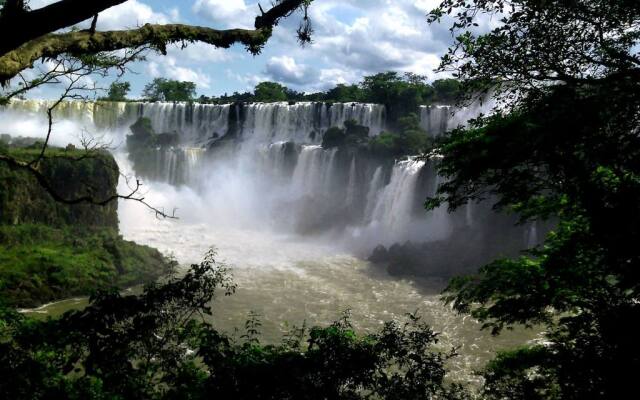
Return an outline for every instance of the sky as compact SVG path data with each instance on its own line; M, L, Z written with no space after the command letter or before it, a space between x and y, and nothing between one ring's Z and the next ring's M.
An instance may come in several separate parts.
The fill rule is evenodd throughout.
M447 76L433 72L452 40L448 22L430 25L426 22L426 14L438 4L437 0L315 0L310 8L310 15L314 29L313 44L302 47L298 44L295 32L303 14L296 14L281 22L260 55L254 57L241 46L235 46L229 49L219 49L203 43L192 44L182 50L176 46L169 48L167 56L150 53L146 61L131 65L135 73L128 73L120 79L132 82L132 96L138 96L146 83L157 77L196 82L198 95L209 96L251 90L260 81L276 81L299 91L310 92L325 90L341 83L358 83L363 76L386 71L412 72L424 75L431 80ZM102 30L132 28L147 23L183 23L219 28L251 28L255 17L259 12L258 3L252 0L131 0L100 13L97 29ZM38 8L54 0L30 0L31 9ZM34 96L47 97L52 93L46 89L34 92ZM104 86L115 80L115 76L99 83ZM270 4L270 0L262 0L265 10Z

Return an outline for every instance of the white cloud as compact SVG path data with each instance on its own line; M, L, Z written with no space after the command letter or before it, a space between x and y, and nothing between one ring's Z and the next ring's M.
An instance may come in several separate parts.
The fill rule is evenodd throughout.
M367 73L377 72L388 69L396 70L415 63L417 58L425 57L428 53L442 51L446 48L446 44L432 36L423 13L412 7L408 7L405 3L399 2L382 6L378 10L374 9L364 13L350 24L339 26L335 34L328 36L318 34L317 50L332 62L361 70ZM429 65L429 71L437 65L431 65L424 62L420 65ZM427 72L423 70L414 72L423 73Z
M175 8L170 9L168 13L169 13L169 16L172 21L178 21L181 19L180 15L180 11L178 7L173 7Z
M300 85L309 83L313 81L317 78L317 71L303 64L298 64L292 57L286 56L275 56L270 58L266 65L266 73L274 80L288 84L295 84Z
M225 27L248 28L252 26L255 16L251 11L254 7L248 7L243 0L197 0L192 8L193 12L210 21L217 25Z
M258 83L270 80L270 78L266 76L258 74L240 74L233 71L228 68L225 72L228 79L234 80L240 82L245 88L240 90L252 91Z
M169 15L154 11L150 6L143 3L138 0L129 0L121 4L107 9L99 14L97 30L112 30L136 27L148 23L165 24L171 22L177 22L180 18L180 14L178 8L174 8L169 11ZM29 4L32 9L37 9L59 0L31 0ZM87 28L90 23L90 19L78 25L82 28Z
M352 0L348 2L337 0L324 0L313 4L310 10L315 29L314 44L301 49L296 42L294 34L299 20L295 15L284 21L274 34L274 41L266 45L275 58L284 53L301 65L312 65L321 71L319 79L322 82L308 82L306 87L326 87L335 83L356 82L366 75L389 70L414 72L435 78L434 69L438 67L440 57L446 50L451 41L448 23L429 25L425 15L438 4L440 0Z
M196 83L198 88L211 89L211 79L209 75L201 70L179 65L177 59L168 55L166 56L158 56L147 63L147 73L152 77L164 77L181 81L190 81Z
M295 32L300 21L300 12L281 21L260 57L250 58L239 45L231 49L218 49L202 43L191 44L182 51L172 45L168 50L168 59L154 55L150 56L145 71L152 76L189 77L201 88L218 87L212 83L211 77L222 80L220 86L229 91L251 89L260 80L275 80L295 89L306 91L324 90L339 83L356 83L364 76L389 70L402 72L409 71L425 75L432 79L443 76L434 74L442 55L453 40L449 31L451 19L444 18L441 24L428 25L426 14L442 0L321 0L313 3L309 11L315 29L314 44L301 48L297 42ZM99 29L113 29L136 26L148 22L162 23L179 21L221 28L238 27L250 28L259 12L256 0L175 0L163 3L144 0L130 0L100 14ZM497 19L482 17L480 29L485 31L498 23ZM40 5L55 0L32 0L31 5ZM263 7L269 7L269 1L262 1ZM237 62L246 56L246 62Z
M320 82L318 90L325 90L334 87L339 84L348 84L356 81L359 77L352 71L336 68L330 68L328 69L324 69L320 71L319 82Z
M155 12L151 7L136 0L130 0L122 4L110 8L99 14L98 23L98 29L103 30L111 30L136 27L148 23L164 24L168 23L171 19L167 14ZM179 17L179 15L174 14L173 17Z
M183 50L179 45L169 46L168 49L168 54L178 59L196 62L208 63L215 62L221 62L228 61L234 58L234 54L227 49L217 48L214 46L201 42L189 43Z
M155 78L160 76L161 75L160 71L160 67L158 63L154 61L151 61L146 64L148 74L152 77Z

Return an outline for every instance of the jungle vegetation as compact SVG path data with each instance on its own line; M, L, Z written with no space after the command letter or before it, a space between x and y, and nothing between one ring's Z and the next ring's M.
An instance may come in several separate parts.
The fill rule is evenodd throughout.
M451 210L469 202L492 201L496 209L515 212L525 221L555 219L558 224L542 245L519 258L497 260L481 268L478 274L454 279L447 290L447 300L460 312L470 313L495 334L516 325L544 325L546 342L501 353L486 367L484 395L492 399L601 399L624 398L637 391L631 373L640 369L640 352L635 344L640 331L636 322L640 314L640 255L636 244L640 238L640 140L638 133L640 118L640 2L627 0L527 1L446 0L428 16L433 23L451 13L456 43L443 58L440 70L453 72L471 98L479 82L494 82L493 93L503 104L493 115L479 118L467 129L454 129L433 149L441 158L438 170L445 179L434 198L427 200L428 209L446 202ZM479 18L489 15L500 18L501 25L485 35L471 33Z

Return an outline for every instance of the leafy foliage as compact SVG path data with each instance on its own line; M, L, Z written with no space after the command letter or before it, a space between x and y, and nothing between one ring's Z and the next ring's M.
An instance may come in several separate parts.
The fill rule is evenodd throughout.
M426 132L420 127L418 118L416 114L411 113L399 119L400 133L395 133L383 132L379 135L369 140L368 149L372 155L383 157L399 157L409 155L423 154L429 146L430 140Z
M344 129L333 127L329 128L324 134L322 144L323 148L342 147L344 146L349 147L355 147L366 144L368 140L369 131L368 127L357 124L357 121L353 120L347 120L344 124Z
M530 219L554 217L559 220L557 230L550 235L543 247L517 260L499 260L483 268L479 277L454 280L449 289L452 293L450 299L460 311L470 311L498 333L505 326L516 323L545 323L550 326L549 336L554 339L552 348L565 363L556 364L555 373L564 375L559 384L565 397L573 390L577 396L596 390L611 394L618 390L619 376L640 364L640 354L621 346L638 332L624 327L624 318L637 314L638 279L636 267L639 260L635 247L640 225L637 199L640 195L640 171L636 162L640 149L640 143L634 129L638 122L634 109L638 99L622 95L628 89L618 88L618 96L611 97L610 87L577 92L565 87L556 88L543 103L513 114L506 118L498 115L490 118L483 127L467 131L455 131L441 148L445 156L440 171L453 178L440 187L439 193L447 195L431 201L432 206L447 200L452 208L469 200L498 196L497 207L511 209ZM580 369L576 372L571 359L582 359ZM557 312L564 314L557 322ZM476 302L486 305L476 308Z
M122 288L152 281L169 272L173 266L173 262L165 258L155 249L124 240L115 229L102 227L70 226L56 228L40 224L22 224L13 226L0 226L0 291L8 305L22 307L33 307L49 301L79 295L87 295L99 288L115 286Z
M337 147L344 145L346 139L346 135L345 130L338 127L332 127L327 129L323 135L322 147L326 149L330 148Z
M140 296L123 296L115 292L101 292L92 298L90 306L83 310L70 312L56 320L34 321L0 306L0 391L3 397L17 399L69 398L112 399L192 399L207 398L264 399L322 399L333 398L366 399L436 398L467 399L467 393L457 385L445 382L444 364L453 354L433 350L438 337L414 315L405 324L387 323L378 333L358 337L346 316L327 327L296 328L278 345L262 345L258 340L259 323L255 315L250 318L244 340L238 341L216 330L204 319L195 317L211 314L210 302L221 290L224 295L232 294L235 289L225 266L215 262L215 252L209 252L200 264L195 265L181 278L173 277L163 284L149 285Z
M42 188L34 177L25 171L14 169L3 163L0 166L0 224L44 223L54 226L61 226L71 224L117 227L117 204L108 204L104 206L82 204L71 206L55 202L50 195ZM104 151L97 151L89 153L70 147L66 149L50 148L47 152L46 158L40 162L39 168L45 178L65 197L77 197L91 195L105 198L115 194L119 175L119 169L113 157ZM26 147L18 147L13 144L5 148L3 153L21 161L30 161L36 159L40 153L42 144L25 137ZM20 142L19 138L12 142Z
M640 3L628 0L587 0L542 2L530 0L507 1L503 0L445 0L429 14L429 21L439 21L445 15L455 13L451 30L457 42L442 59L441 69L450 71L465 83L465 89L474 90L483 85L485 89L501 87L513 95L543 91L548 83L593 84L600 81L604 84L613 78L638 78L638 68L640 61L637 45L640 39ZM486 34L476 35L473 29L482 15L499 19L498 27Z
M325 95L325 99L328 101L339 102L358 102L363 101L363 94L361 88L357 85L351 85L339 84L333 88L328 90Z
M455 32L472 28L478 15L504 12L501 25L489 33L476 37L470 32L461 32L457 43L443 59L442 68L454 70L468 91L478 82L495 82L498 94L510 103L506 110L476 120L470 129L452 131L435 149L442 156L439 171L445 178L436 197L426 201L430 209L446 202L452 210L470 201L495 200L495 208L517 212L523 220L554 219L558 225L542 246L516 259L498 260L483 267L477 275L451 281L447 298L459 311L470 312L496 333L515 324L545 324L547 343L499 355L485 370L487 397L499 399L550 399L619 398L635 390L629 372L640 369L640 355L634 342L640 331L628 322L638 320L640 291L639 259L636 244L640 238L640 177L638 128L640 120L640 89L637 78L640 65L636 46L639 38L640 10L637 2L611 0L567 2L448 0L430 14L433 21L456 8Z
M272 82L262 82L255 86L254 96L254 100L260 102L269 102L286 101L288 98L286 92L285 93L286 88L278 83Z
M126 143L128 154L128 158L132 161L134 169L139 177L154 179L158 178L156 164L158 157L164 156L169 151L173 151L174 147L180 143L180 136L177 132L169 133L156 133L153 129L150 118L140 117L135 123L130 126L131 134L126 136Z
M324 149L336 147L351 149L358 149L377 157L388 158L395 158L407 155L412 155L421 154L428 148L429 138L426 132L420 127L418 117L412 113L401 118L399 122L400 128L400 133L383 132L378 135L373 137L369 137L369 131L367 127L359 125L353 120L345 121L344 128L336 127L329 128L323 135L322 145Z
M110 85L107 97L103 100L114 101L126 101L128 97L126 97L130 90L131 86L129 82L114 82Z
M155 78L152 82L146 85L142 93L142 96L149 101L191 101L195 98L196 92L196 84L192 82L184 81L171 80L164 78Z

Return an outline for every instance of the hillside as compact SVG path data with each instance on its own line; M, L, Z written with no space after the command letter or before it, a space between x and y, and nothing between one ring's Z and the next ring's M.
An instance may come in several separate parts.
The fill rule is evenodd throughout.
M124 240L118 230L117 202L113 201L104 206L84 204L66 205L54 201L29 173L0 164L0 298L14 306L28 307L71 296L89 294L100 288L125 287L154 280L169 271L172 263L154 249ZM76 150L50 149L40 169L58 193L68 198L91 194L98 198L104 198L115 194L119 175L118 168L112 156L105 152L79 160L83 154ZM37 153L36 147L16 147L5 142L0 150L22 159L33 159Z

